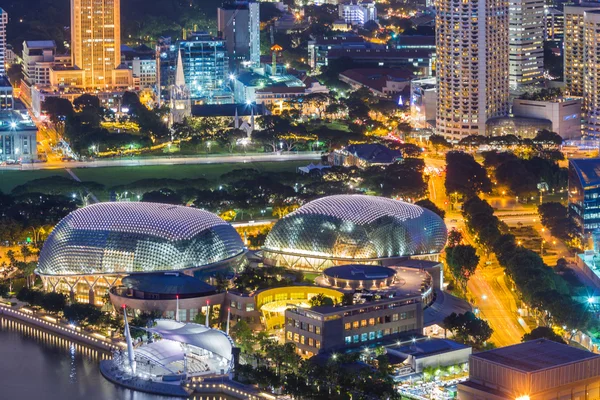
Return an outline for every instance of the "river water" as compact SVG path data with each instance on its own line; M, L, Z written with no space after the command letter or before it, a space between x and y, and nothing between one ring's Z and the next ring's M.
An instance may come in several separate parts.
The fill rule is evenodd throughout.
M151 395L122 388L109 382L100 374L98 363L109 355L96 350L10 319L0 318L0 400L143 400L174 400L173 398ZM192 400L230 400L228 396L218 395L193 396Z

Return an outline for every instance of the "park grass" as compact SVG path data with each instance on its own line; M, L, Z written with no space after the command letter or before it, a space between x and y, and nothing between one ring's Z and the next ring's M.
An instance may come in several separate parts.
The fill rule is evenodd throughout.
M69 177L68 173L63 169L57 169L35 170L28 171L16 170L6 170L0 169L0 191L4 193L8 193L15 187L35 179L45 178L54 176Z
M307 165L308 161L276 161L268 162L227 163L143 166L79 168L70 169L82 181L94 181L109 188L115 186L127 184L142 179L160 179L164 178L179 179L186 179L203 178L216 181L222 175L236 169L253 168L263 172L295 172L298 167ZM68 173L63 169L48 170L21 171L7 170L0 170L0 190L5 193L9 192L15 187L31 180L53 176L69 177Z

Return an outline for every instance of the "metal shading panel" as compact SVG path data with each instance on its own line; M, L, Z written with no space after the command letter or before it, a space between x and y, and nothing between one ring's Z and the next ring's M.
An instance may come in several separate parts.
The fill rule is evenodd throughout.
M276 223L266 239L264 249L267 258L271 254L286 254L304 257L361 260L429 254L440 252L446 243L447 232L443 220L433 212L415 205L385 198L362 195L338 195L321 198L308 203Z
M217 216L209 212L193 208L152 203L100 203L74 211L62 220L55 228L46 241L40 255L37 273L44 275L62 275L119 274L178 270L198 267L223 261L244 253L243 243L234 228Z

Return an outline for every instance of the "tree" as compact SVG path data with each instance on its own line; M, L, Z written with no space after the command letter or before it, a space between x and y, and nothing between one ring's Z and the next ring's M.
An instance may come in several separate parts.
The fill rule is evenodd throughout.
M451 143L450 143L441 135L434 134L429 136L429 143L438 151L442 149L447 149L452 147Z
M334 304L333 300L329 297L325 296L323 293L319 293L309 299L309 303L311 307L331 306L335 305Z
M67 99L59 97L47 97L44 102L42 108L46 112L50 119L53 123L64 122L68 118L74 116L74 111L71 102Z
M66 298L64 294L53 292L49 292L44 295L42 301L41 306L47 311L51 313L57 313L64 310L66 303Z
M87 325L92 325L97 324L100 320L103 314L100 308L94 305L86 303L74 303L70 305L65 307L63 312L66 319L72 322Z
M443 219L445 216L445 211L441 209L430 200L428 199L422 199L416 202L415 201L415 205L425 208L433 212L439 216Z
M446 164L447 162L445 185L446 190L448 194L457 193L469 197L474 196L482 192L487 193L491 192L492 184L485 170L480 164L476 162L472 155L463 152L451 151L446 154Z
M462 233L455 228L453 228L448 234L448 238L447 245L450 247L454 247L462 243L463 237Z
M31 248L27 245L23 245L20 249L20 252L24 262L27 262L27 258L31 256L32 254Z
M454 277L460 282L464 289L466 289L466 285L470 277L475 271L479 262L479 257L476 253L476 249L470 245L460 245L460 244L453 247L446 247L446 260Z
M153 191L145 193L142 197L142 202L149 202L169 204L180 205L182 204L182 196L176 192L170 189L161 189L157 191Z
M459 314L453 313L446 317L443 322L444 326L454 334L456 339L464 343L470 343L475 347L480 348L490 338L493 333L493 331L487 322L479 318L472 312L469 311L463 314Z
M543 326L539 326L535 328L530 332L523 335L521 342L524 342L532 340L541 339L546 339L563 344L567 344L561 336L554 332L554 330L550 327Z
M252 331L249 326L245 320L237 321L230 331L233 338L237 346L240 347L241 351L245 353L251 353L256 343L256 339Z

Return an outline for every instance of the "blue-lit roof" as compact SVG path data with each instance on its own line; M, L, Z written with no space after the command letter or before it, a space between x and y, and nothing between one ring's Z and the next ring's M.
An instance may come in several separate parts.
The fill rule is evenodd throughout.
M393 150L381 144L358 144L356 145L350 145L346 147L346 151L361 159L373 164L390 164L397 160L402 158L402 153L398 150Z
M577 174L582 185L585 186L591 186L600 184L600 158L593 158L591 159L570 159L569 162Z

